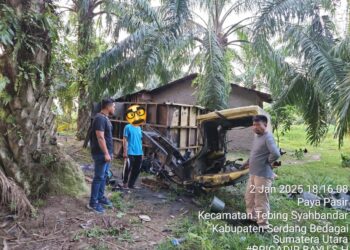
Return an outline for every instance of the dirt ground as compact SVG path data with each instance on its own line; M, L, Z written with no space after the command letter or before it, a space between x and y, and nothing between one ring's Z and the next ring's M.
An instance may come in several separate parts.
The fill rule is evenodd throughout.
M97 215L86 208L90 194L77 198L65 196L52 196L33 202L38 208L37 214L30 218L24 219L19 219L3 211L0 215L0 243L4 249L79 249L155 249L160 242L173 237L172 229L178 220L199 209L193 201L193 197L185 193L180 194L171 189L150 189L140 184L140 179L151 177L141 175L138 185L141 189L129 191L120 191L120 204L119 208L108 209L104 215ZM85 171L88 182L93 174L91 167L92 161L88 150L82 149L82 143L75 140L73 136L59 136L59 145L81 166L85 166ZM120 182L121 160L114 160L112 168L118 182ZM138 217L142 215L148 215L152 221L143 221ZM113 192L109 189L106 195L113 196Z

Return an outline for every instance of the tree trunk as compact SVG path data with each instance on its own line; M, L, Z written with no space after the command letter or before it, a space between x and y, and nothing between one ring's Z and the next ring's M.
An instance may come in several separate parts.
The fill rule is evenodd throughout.
M2 12L5 6L13 11L13 19L9 28L13 30L12 43L0 43L0 47L4 47L4 51L0 58L0 67L2 76L8 81L5 88L0 94L0 173L0 191L16 194L1 199L2 203L9 204L21 214L27 214L31 212L32 208L26 196L39 196L49 193L62 193L75 194L85 191L84 177L80 169L66 154L62 153L57 145L55 134L56 127L55 122L55 116L51 109L53 101L50 68L52 57L52 47L54 43L56 34L56 17L50 1L36 0L19 1L15 0L0 1L6 5L0 6ZM18 202L21 198L26 202Z
M346 35L349 35L350 33L350 0L347 0L346 7L347 14L346 21Z
M91 103L87 95L86 86L85 88L84 83L80 83L79 90L79 105L78 109L77 128L77 132L76 136L78 140L83 140L85 139L87 135L91 117Z
M87 8L83 6L83 1L77 1L78 19L78 54L82 60L79 63L79 67L78 71L80 76L79 87L78 115L77 122L77 133L76 135L78 140L83 140L86 138L88 130L90 123L91 109L92 103L91 99L87 90L89 86L88 81L88 74L87 69L88 67L90 54L92 54L94 47L93 40L93 13L95 5L95 0L89 0Z

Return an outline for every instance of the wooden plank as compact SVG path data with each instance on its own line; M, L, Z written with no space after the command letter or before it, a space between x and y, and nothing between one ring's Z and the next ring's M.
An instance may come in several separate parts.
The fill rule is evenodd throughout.
M177 129L184 128L191 129L195 129L198 127L192 126L169 126L165 125L151 124L147 123L144 125L150 125L151 127L155 127L171 129ZM115 123L119 122L120 123L126 124L129 122L125 121L115 120L110 120ZM144 126L143 124L142 126Z
M205 110L206 109L202 106L196 105L185 104L170 102L165 102L163 103L169 105L173 106L186 107L196 107L196 108Z
M169 128L169 126L163 125L153 124L147 123L143 125L141 125L141 127L147 125L151 126L152 127L167 128ZM111 119L109 120L112 122L117 122L125 124L125 125L129 123L128 121L119 120Z
M197 123L196 125L197 112L198 114L198 109L194 107L192 107L191 109L190 107L189 120L189 126L195 126L196 128Z
M170 112L171 120L169 124L171 126L179 126L180 124L180 107L173 107Z
M187 129L180 129L180 139L179 146L180 148L185 147L188 145L187 142Z
M188 124L189 116L188 118L189 114L189 107L181 107L180 123L181 126L186 126L190 125Z
M148 106L148 110L146 110L147 114L147 122L151 124L158 124L157 119L157 104L149 104Z
M167 121L166 125L170 125L171 123L170 112L169 108L170 110L169 105L166 105L166 110L167 108L166 115L166 119Z
M187 145L187 141L186 143L187 137L187 135L186 130L181 126L186 126L187 124L187 116L186 107L180 107L180 117L179 115L180 123L180 128L178 129L179 133L179 148L185 148ZM180 150L181 153L183 153L183 150Z
M189 146L195 146L197 145L196 130L197 129L189 129Z
M202 136L199 125L199 122L196 118L196 124L198 128L196 130L197 146L202 145L203 145L203 141ZM203 113L203 111L199 109L197 109L197 117Z
M168 106L164 105L158 105L157 112L157 124L164 125L168 125Z
M177 147L182 154L187 149L191 149L196 154L201 147L201 140L199 130L197 126L198 123L197 118L198 115L205 113L205 110L200 107L194 105L168 104L151 103L147 102L148 103L136 103L139 104L144 104L148 117L146 125L154 128L173 142L175 147ZM113 138L116 151L120 150L122 146L123 129L128 122L126 120L124 116L125 111L131 104L135 104L135 102L126 102L122 103L118 103L119 107L119 111L115 119L110 119L114 127L114 131Z
M178 128L184 128L191 129L195 129L198 127L194 126L169 126L169 128L175 128L173 129Z

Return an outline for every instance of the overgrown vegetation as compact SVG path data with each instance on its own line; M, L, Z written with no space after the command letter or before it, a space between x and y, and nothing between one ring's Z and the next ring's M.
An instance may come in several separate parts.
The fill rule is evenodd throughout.
M317 147L308 147L308 154L321 154L321 160L304 161L289 163L289 158L294 159L293 153L295 148L303 148L308 144L305 135L305 126L292 126L290 132L281 138L281 147L287 151L287 154L282 157L282 166L275 170L279 177L274 182L273 186L277 187L285 184L296 185L315 185L319 187L325 186L348 185L350 177L350 171L342 166L340 152L337 148L337 142L333 137L331 133L328 133L324 142ZM178 246L174 246L169 239L159 246L158 249L202 249L206 250L219 249L243 249L253 245L273 245L272 234L219 233L212 230L214 225L230 225L223 221L211 220L206 221L197 219L199 214L195 213L188 218L182 220L172 227L176 238L186 239ZM316 207L312 208L298 205L296 200L290 199L284 194L275 192L271 196L271 211L276 212L285 212L290 214L292 210L300 213L314 211L329 213L345 212L328 208ZM233 188L227 188L214 194L226 203L226 211L245 211L245 206L243 197L245 188L244 184ZM311 223L319 225L323 225L327 223L337 226L345 226L350 223L350 219L344 220L330 220L326 221L320 220L291 220L285 221L277 219L271 219L270 223L277 226L292 225L309 226ZM208 205L213 194L201 197L202 210L208 211ZM313 233L307 232L307 236L321 236L325 233ZM278 236L287 236L292 234L287 232L280 232ZM347 144L343 150L348 151L350 148ZM316 193L322 197L328 194L323 193ZM340 233L341 236L348 237L345 233ZM294 236L302 234L293 233ZM295 138L301 138L296 141Z
M126 212L132 208L133 206L132 202L129 202L131 201L125 199L122 192L116 192L114 191L109 198L111 199L109 200L113 203L113 207L117 209L116 217L119 218L123 218Z
M336 121L335 134L340 144L348 129L349 88L348 87L349 46L348 29L344 35L339 35L343 27L335 24L334 14L340 6L339 1L329 0L248 1L242 0L228 1L224 0L216 1L211 0L199 1L184 0L162 1L158 7L148 1L140 0L124 1L102 0L104 1L82 0L65 8L76 13L70 20L78 24L78 48L82 51L89 47L93 48L97 45L96 30L102 19L106 24L102 30L111 37L111 42L92 52L97 57L90 65L93 55L84 52L83 63L76 60L79 69L77 73L85 72L88 64L92 67L88 70L93 79L87 88L85 75L76 80L85 88L78 87L80 94L88 89L88 95L95 99L108 95L112 96L149 86L155 87L190 72L196 72L200 74L195 83L198 89L196 93L199 103L210 109L219 109L227 107L228 94L231 90L230 84L234 79L243 85L272 92L276 102L274 110L281 116L288 115L292 105L297 108L307 125L307 138L312 143L318 144L327 132L329 121ZM119 40L122 30L127 32L125 39ZM284 123L283 133L288 130L288 124ZM229 20L236 20L232 24Z
M114 207L121 211L125 210L126 206L126 203L124 199L123 201L122 193L120 192L113 192L110 197L110 201L112 202Z
M304 157L304 150L300 148L299 149L295 149L294 154L294 156L297 158L295 159L302 160Z
M343 154L341 154L342 166L342 167L346 167L349 168L350 166L350 156Z
M107 236L115 239L121 241L133 242L133 239L128 230L122 229L122 230L115 228L112 227L107 229L96 227L92 227L94 228L86 229L81 231L77 234L75 235L74 240L79 240L82 238L93 238L100 239Z
M15 212L21 215L31 215L33 208L28 199L29 195L37 197L51 192L78 193L85 190L83 176L79 168L66 156L59 150L55 136L55 115L51 109L55 95L55 85L53 80L53 65L58 38L58 18L55 11L55 7L51 2L31 0L33 1L0 1L0 30L1 34L0 45L0 77L1 81L0 92L0 115L6 119L0 119L0 173L1 203L6 205L11 204L10 208L15 208Z
M279 145L280 140L280 136L282 136L289 132L291 128L291 126L295 123L295 119L297 116L296 112L295 107L288 105L280 107L275 107L273 106L266 109L265 109L269 114L271 116L271 120L272 130L274 133L277 139L277 145Z

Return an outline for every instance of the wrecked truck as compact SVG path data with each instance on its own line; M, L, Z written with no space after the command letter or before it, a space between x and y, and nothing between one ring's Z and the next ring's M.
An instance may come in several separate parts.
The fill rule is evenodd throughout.
M143 135L150 145L146 162L148 162L150 171L159 177L190 189L195 189L208 190L219 187L233 185L245 181L248 177L248 169L242 169L242 163L243 159L228 160L227 135L228 130L246 128L252 126L252 117L259 114L263 114L269 117L265 111L258 106L247 106L245 107L227 109L198 115L196 118L202 144L200 149L195 154L189 149L182 153L180 151L169 138L161 134L158 130L153 127L145 125L143 128Z

